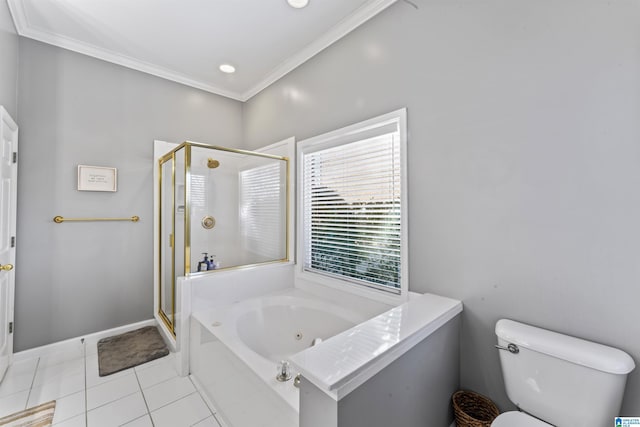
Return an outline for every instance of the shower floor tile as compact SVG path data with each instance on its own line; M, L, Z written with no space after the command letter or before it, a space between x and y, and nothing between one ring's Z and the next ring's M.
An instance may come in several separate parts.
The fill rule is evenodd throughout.
M106 377L99 377L97 355L95 351L74 344L61 352L37 358L18 360L11 365L0 385L0 418L46 401L55 399L57 404L52 427L138 427L187 426L220 427L213 413L188 377L179 377L175 371L173 354Z

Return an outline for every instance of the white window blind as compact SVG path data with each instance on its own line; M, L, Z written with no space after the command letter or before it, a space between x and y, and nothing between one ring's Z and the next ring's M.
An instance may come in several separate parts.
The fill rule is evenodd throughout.
M261 257L253 262L259 262L265 259L283 259L286 255L285 246L286 242L285 221L284 222L286 205L284 190L281 186L282 163L274 160L272 164L256 167L242 171L239 176L240 180L241 232L248 250Z
M399 292L401 280L401 174L400 137L397 125L388 125L356 133L305 152L303 159L303 199L302 204L304 243L304 270L340 278L373 287Z

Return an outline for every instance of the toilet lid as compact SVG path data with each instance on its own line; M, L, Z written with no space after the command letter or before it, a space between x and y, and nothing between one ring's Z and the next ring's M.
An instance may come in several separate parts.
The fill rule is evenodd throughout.
M495 419L491 425L491 427L551 427L551 425L546 423L523 412L515 411L509 411L501 414Z

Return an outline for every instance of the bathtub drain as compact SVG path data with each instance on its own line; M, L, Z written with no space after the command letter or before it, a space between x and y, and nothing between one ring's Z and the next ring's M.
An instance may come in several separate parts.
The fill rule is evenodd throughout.
M297 332L295 335L295 339L297 340L301 340L303 338L303 334L301 332Z

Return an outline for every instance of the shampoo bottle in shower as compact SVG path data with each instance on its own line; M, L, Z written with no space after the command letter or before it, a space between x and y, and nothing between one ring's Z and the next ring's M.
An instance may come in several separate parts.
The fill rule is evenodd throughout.
M212 255L209 260L208 263L208 270L212 270L216 269L216 264L214 259L214 255Z
M209 269L208 254L209 253L203 253L204 257L204 259L198 263L197 271L199 272L202 271L206 271Z

